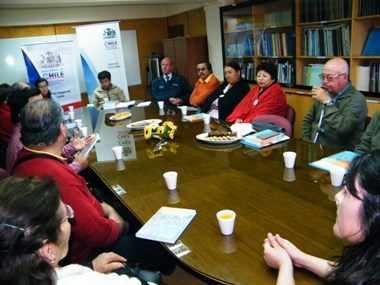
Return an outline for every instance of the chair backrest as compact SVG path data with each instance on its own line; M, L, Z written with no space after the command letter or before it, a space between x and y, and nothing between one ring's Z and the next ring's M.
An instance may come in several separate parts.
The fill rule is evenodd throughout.
M257 122L261 122L272 123L279 126L283 127L286 131L286 135L287 135L290 137L294 136L293 135L293 127L289 120L288 119L278 115L268 114L266 115L259 115L254 118L252 123Z
M364 129L365 131L371 121L372 119L372 117L368 116L366 116L365 121L365 129Z
M296 114L295 110L292 106L288 104L287 107L285 118L289 119L288 120L291 124L294 129L295 118L296 120Z

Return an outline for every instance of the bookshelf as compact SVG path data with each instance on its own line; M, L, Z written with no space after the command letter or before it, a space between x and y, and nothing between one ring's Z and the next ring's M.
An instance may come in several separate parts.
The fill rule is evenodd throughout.
M242 69L242 77L250 82L255 82L255 68L261 61L271 61L278 65L278 74L279 82L286 84L294 84L294 74L293 70L294 66L295 46L294 47L295 34L293 18L293 0L284 0L280 1L256 1L254 5L250 2L244 2L240 4L221 8L221 13L223 45L224 63L233 60L239 62Z
M329 59L336 56L344 57L349 63L350 69L350 78L354 85L366 95L373 97L380 97L380 55L362 55L369 31L374 27L380 27L380 0L336 0L332 1L320 0L279 0L265 1L255 0L221 8L222 34L224 61L235 60L241 64L243 76L251 83L255 83L255 66L263 61L271 61L278 64L279 74L279 81L285 87L308 90L312 86L321 84L317 75L321 72L322 65Z

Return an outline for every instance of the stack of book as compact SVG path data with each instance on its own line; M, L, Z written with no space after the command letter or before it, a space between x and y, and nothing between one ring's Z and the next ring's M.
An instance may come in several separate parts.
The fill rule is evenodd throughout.
M300 23L309 22L319 22L323 21L339 19L350 18L352 17L352 1L342 0L327 1L321 0L300 0ZM377 1L379 0L372 0Z
M241 143L258 148L262 148L284 141L289 140L289 137L285 135L285 134L281 132L277 132L267 129L245 137L241 142Z
M372 62L367 66L358 66L357 69L357 89L361 91L373 92L374 93L380 92L380 66L379 62Z
M305 56L350 56L350 42L351 44L350 35L350 26L348 22L345 24L335 24L320 26L314 26L316 27L309 26L303 29L303 34L302 45L303 49L302 51Z

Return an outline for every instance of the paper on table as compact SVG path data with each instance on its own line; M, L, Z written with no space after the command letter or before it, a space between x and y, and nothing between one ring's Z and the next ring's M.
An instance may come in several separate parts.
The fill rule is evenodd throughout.
M146 107L150 105L151 103L151 101L144 101L146 102L142 102L137 105L137 107Z
M116 103L116 108L126 108L135 104L135 101L130 101L128 102L122 102Z
M136 237L152 240L169 243L173 244L179 237L191 221L196 214L196 211L192 209L188 209L167 207L161 207L148 221L136 234Z

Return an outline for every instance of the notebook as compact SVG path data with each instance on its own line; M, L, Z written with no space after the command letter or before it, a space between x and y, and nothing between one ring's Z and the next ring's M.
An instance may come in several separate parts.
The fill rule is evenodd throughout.
M196 211L192 209L177 208L171 207L164 207L164 206L160 208L136 234L136 237L151 240L174 244L182 233L186 228L192 220L196 214Z

